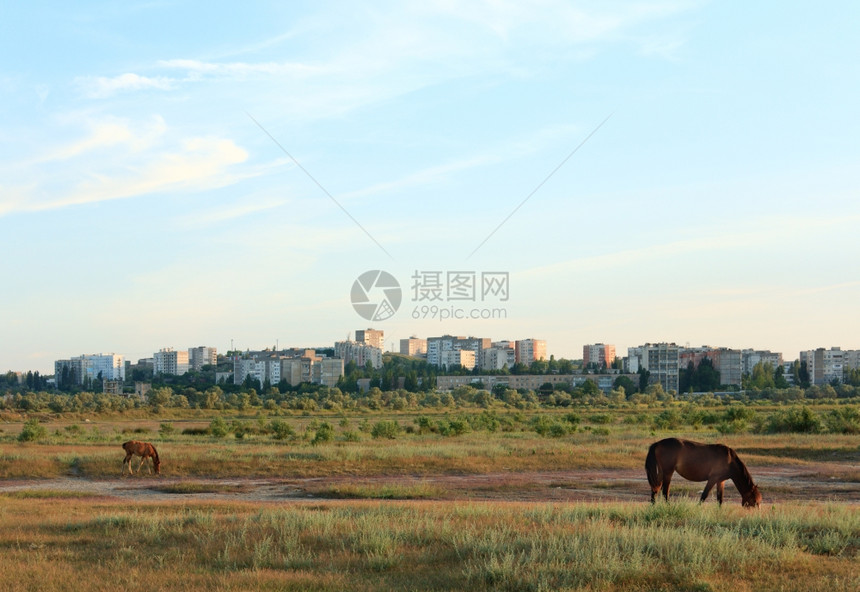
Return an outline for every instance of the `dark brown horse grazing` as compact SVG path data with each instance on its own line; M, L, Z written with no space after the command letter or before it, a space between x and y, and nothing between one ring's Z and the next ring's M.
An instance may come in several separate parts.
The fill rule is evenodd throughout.
M667 438L652 444L647 453L645 467L651 490L651 502L654 503L657 492L662 488L663 497L668 501L670 483L674 471L690 481L708 481L699 500L703 503L716 484L718 502L722 505L723 498L724 480L732 479L742 497L743 507L759 507L762 497L750 474L733 449L721 444L706 444L675 438Z
M141 460L138 466L138 473L142 465L147 458L151 458L155 473L160 474L160 460L157 452L155 448L151 443L138 441L129 441L121 444L126 453L125 459L123 461L123 467L122 474L124 474L126 464L128 465L129 473L133 474L131 465L133 456L140 456ZM148 466L149 471L152 475L152 469Z

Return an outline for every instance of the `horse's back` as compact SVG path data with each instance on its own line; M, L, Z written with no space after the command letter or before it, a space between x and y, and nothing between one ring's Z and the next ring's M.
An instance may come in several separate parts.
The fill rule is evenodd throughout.
M128 441L122 444L123 449L129 454L135 454L142 457L145 454L151 454L154 452L154 448L150 443L133 440L132 441Z

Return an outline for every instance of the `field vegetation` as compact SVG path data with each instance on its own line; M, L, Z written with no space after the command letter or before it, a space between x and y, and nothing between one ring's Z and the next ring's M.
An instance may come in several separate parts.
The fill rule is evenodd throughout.
M0 418L0 576L4 590L524 590L860 590L860 514L857 502L860 485L860 402L855 396L808 397L806 391L769 396L678 396L657 391L628 398L621 393L493 393L466 386L451 393L368 392L365 398L319 390L279 400L261 397L237 403L224 394L221 406L187 405L172 397L137 400L101 394L12 393L6 396ZM725 506L693 503L702 485L675 481L673 503L652 505L642 466L648 443L669 435L724 442L735 448L754 474L787 468L806 476L805 484L839 482L855 491L844 500L836 490L803 491L795 482L774 480L761 511L744 511L730 483ZM131 438L154 442L162 459L162 476L121 477L122 442ZM112 497L63 488L62 483L111 481L157 493L162 497ZM607 474L596 481L597 501L555 501L547 491L572 487L582 473ZM255 479L300 489L273 502L247 499ZM613 471L629 476L615 481Z

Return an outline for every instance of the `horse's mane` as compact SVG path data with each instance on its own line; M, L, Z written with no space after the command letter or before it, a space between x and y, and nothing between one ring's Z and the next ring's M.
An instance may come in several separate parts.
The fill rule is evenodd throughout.
M746 466L741 460L737 454L733 449L730 449L732 459L732 463L737 469L733 471L732 479L737 485L742 484L747 491L751 490L756 486Z

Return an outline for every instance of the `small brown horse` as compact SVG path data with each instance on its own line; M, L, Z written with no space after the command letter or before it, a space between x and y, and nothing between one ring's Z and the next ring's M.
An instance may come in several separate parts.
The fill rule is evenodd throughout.
M124 474L126 464L128 465L129 473L133 475L132 466L132 456L141 456L141 460L138 466L138 472L140 472L141 466L147 458L151 458L155 473L160 474L160 460L157 452L155 448L151 443L138 441L129 441L121 444L126 454L123 464L122 474ZM147 464L150 474L152 474L152 470Z
M717 488L717 500L721 505L723 500L724 480L732 479L742 497L743 507L759 507L762 497L749 472L734 450L722 444L706 444L675 438L667 438L652 444L648 450L645 467L651 490L651 502L654 503L657 492L662 488L663 497L668 501L670 483L674 471L690 481L708 481L699 500L703 503L715 484Z

